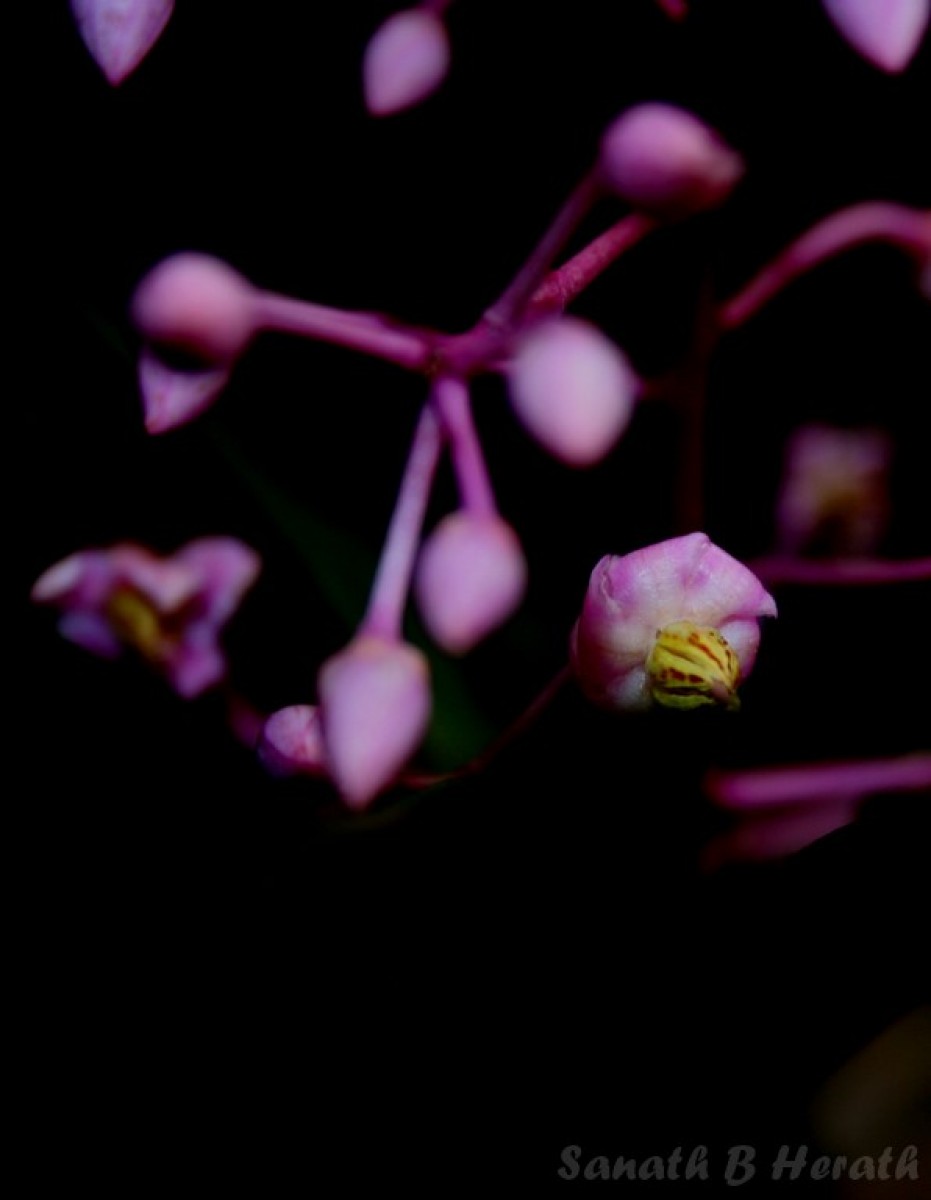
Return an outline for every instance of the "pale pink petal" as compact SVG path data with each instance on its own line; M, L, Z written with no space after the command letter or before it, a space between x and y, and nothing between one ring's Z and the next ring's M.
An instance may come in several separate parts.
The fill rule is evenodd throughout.
M228 537L215 537L196 540L183 547L174 558L177 563L192 572L198 583L198 590L201 594L201 611L204 617L217 626L226 622L239 605L244 594L254 583L261 569L261 559L253 549L236 539Z
M95 608L105 600L113 586L114 568L110 555L106 551L91 550L74 553L46 570L33 585L31 597L34 602L55 604L61 607L78 607Z
M424 656L412 646L363 635L323 665L319 674L318 687L329 771L349 807L364 808L395 777L419 745L426 730L431 708L428 667Z
M533 327L520 341L510 368L510 396L515 411L530 433L553 455L572 466L588 466L600 460L610 451L630 421L640 383L622 351L594 326L575 317L549 319Z
M824 8L837 29L854 49L875 66L889 73L898 73L905 69L919 47L928 23L931 6L928 0L823 0Z
M526 587L527 567L520 543L512 528L499 517L456 512L443 519L424 544L417 567L416 590L420 610L431 636L451 654L464 654L509 617L519 605Z
M196 572L174 557L160 558L140 547L121 546L114 548L112 558L120 583L131 588L150 601L153 607L161 613L170 613L178 610L198 594L200 583Z
M447 73L450 55L447 33L442 21L436 14L420 9L410 9L395 14L387 19L376 32L368 44L363 61L363 83L366 106L371 114L379 116L391 114L419 103L437 88Z
M159 434L191 421L212 405L227 385L231 373L228 367L218 367L195 371L180 371L169 366L149 350L144 349L140 357L138 375L143 404L146 430L151 434Z
M644 103L627 110L609 126L602 140L600 152L600 168L605 184L638 209L662 218L675 219L722 204L743 174L743 163L739 155L712 129L690 112L663 103Z
M135 69L159 38L172 13L174 0L71 0L71 7L83 41L111 84L118 85Z
M319 708L307 705L296 705L281 709L270 716L265 724L259 749L259 755L263 762L273 773L281 775L302 774L322 776L326 774L326 760Z
M226 659L216 640L215 631L208 627L200 627L193 630L188 630L165 664L165 675L175 691L184 698L194 698L223 680L227 670Z

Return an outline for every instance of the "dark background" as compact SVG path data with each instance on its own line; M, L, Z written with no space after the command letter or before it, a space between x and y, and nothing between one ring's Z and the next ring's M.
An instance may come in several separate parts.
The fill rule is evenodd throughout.
M927 842L920 824L927 797L875 797L854 824L785 862L702 873L701 848L725 823L699 789L706 768L899 753L927 745L926 585L825 592L783 588L739 717L705 712L624 720L592 711L570 691L485 774L410 802L397 794L361 821L346 822L322 783L272 780L228 731L218 699L185 705L132 663L102 664L56 638L49 614L31 609L27 589L45 567L79 547L135 539L166 553L197 535L232 533L260 549L266 568L227 635L236 686L264 710L312 700L317 665L346 641L360 612L423 390L415 377L334 348L267 336L249 351L221 402L200 422L154 440L142 428L127 303L138 278L161 257L185 247L219 255L266 288L452 330L465 329L504 287L592 156L605 123L632 102L661 98L694 109L745 154L749 173L726 209L657 235L597 283L574 307L621 342L644 375L670 370L687 352L697 297L730 294L785 242L834 208L872 198L928 206L929 46L895 79L870 68L843 43L815 4L701 3L677 26L650 3L576 3L566 10L468 0L450 9L453 67L443 90L415 111L377 122L364 115L358 79L362 49L389 5L312 6L269 0L260 5L180 4L158 47L120 90L109 89L79 42L65 5L47 6L17 86L10 238L17 304L8 353L12 448L14 730L9 749L15 927L22 935L26 1120L35 1171L114 1188L148 1179L204 1185L248 1176L264 1194L283 1168L301 1192L428 1182L441 1195L461 1182L538 1194L554 1186L562 1146L641 1157L706 1143L717 1160L730 1145L816 1144L808 1104L832 1071L925 998ZM784 437L803 419L883 424L897 436L889 555L927 554L926 446L918 419L931 391L929 312L901 255L872 246L819 269L722 344L711 365L703 527L738 558L767 551ZM607 462L580 474L548 460L515 426L497 380L479 383L476 410L501 508L523 537L533 582L521 615L461 664L444 660L429 753L435 766L461 762L507 724L556 670L594 562L679 532L675 413L646 405ZM576 243L624 212L605 201ZM443 475L432 519L454 495Z

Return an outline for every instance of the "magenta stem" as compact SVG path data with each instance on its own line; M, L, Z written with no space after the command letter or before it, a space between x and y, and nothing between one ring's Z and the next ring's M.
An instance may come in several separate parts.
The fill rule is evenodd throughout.
M798 277L830 258L856 245L872 241L888 241L924 261L931 253L931 212L916 210L886 202L868 202L850 207L828 216L794 241L733 297L721 305L719 315L721 329L735 329L755 314L780 291Z
M631 214L617 222L557 269L552 271L533 294L531 304L534 309L563 309L624 253L639 242L659 225L655 219L639 214Z
M452 459L462 504L467 511L475 515L494 515L497 510L489 475L472 416L468 388L464 379L454 376L444 376L436 381L432 394L432 402L441 420L450 445Z
M755 574L768 586L791 585L873 585L923 581L931 579L931 557L895 561L882 559L845 559L819 560L772 555L757 560L750 565Z
M395 640L401 637L403 614L412 576L413 567L430 493L443 444L443 431L431 404L426 403L420 414L365 615L359 629L359 633Z
M737 810L767 808L771 806L829 802L842 798L861 799L874 793L931 791L931 753L922 752L894 758L819 763L730 772L714 771L706 777L704 788L711 798L723 807Z
M342 346L384 359L411 370L424 370L430 361L434 336L426 332L391 324L384 318L372 314L346 311L268 292L258 292L255 301L255 320L258 328L294 334Z
M591 170L577 185L531 254L500 298L484 313L483 322L495 328L509 328L521 315L550 266L599 196L601 190L596 173Z

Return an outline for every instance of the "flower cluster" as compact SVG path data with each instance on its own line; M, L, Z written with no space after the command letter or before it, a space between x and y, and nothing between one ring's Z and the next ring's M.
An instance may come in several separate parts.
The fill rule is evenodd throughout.
M594 281L641 242L726 207L748 173L743 154L696 112L652 98L621 110L595 142L587 169L510 282L465 333L410 325L388 316L330 306L268 289L212 254L186 250L157 262L138 283L129 307L140 342L138 374L145 430L160 437L187 426L220 400L256 340L270 333L324 342L387 362L419 379L412 389L421 407L364 614L349 639L319 666L315 688L267 715L257 749L270 771L326 777L351 809L365 809L404 775L430 727L433 700L428 655L404 631L409 603L415 605L429 638L448 656L465 656L515 616L527 596L529 570L520 532L501 511L472 406L477 377L496 376L518 425L544 452L576 471L607 461L649 400L669 397L668 378L648 378L629 353L588 317L566 312ZM786 470L776 502L776 554L757 568L742 564L687 519L658 541L600 560L580 593L581 612L567 639L568 671L587 700L618 713L650 709L739 708L738 689L754 667L763 619L777 616L772 581L807 568L869 571L888 518L890 441L881 429L840 430L812 423L797 430L786 447ZM76 553L44 572L32 591L35 601L60 609L62 635L105 657L130 648L188 698L222 682L227 666L218 636L260 570L257 554L232 537L194 541L166 560L130 542ZM892 243L926 275L931 255L931 218L926 211L873 201L831 213L762 268L748 284L708 311L704 357L802 273L866 240ZM372 36L360 65L366 111L382 119L426 101L446 80L452 52L443 3L436 0L391 15ZM172 0L71 0L80 35L111 84L122 84L152 50L172 16ZM825 13L855 50L887 74L906 70L929 21L927 0L879 6L866 0L824 0ZM457 499L430 529L426 521L444 454L451 465ZM621 212L569 258L567 248L586 223L610 205ZM687 16L687 4L662 4L675 20ZM711 796L731 794L716 775Z

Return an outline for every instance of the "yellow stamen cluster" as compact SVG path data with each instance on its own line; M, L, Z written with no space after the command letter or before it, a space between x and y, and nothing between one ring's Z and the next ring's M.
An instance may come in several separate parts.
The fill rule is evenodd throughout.
M740 702L736 694L740 665L736 654L721 634L715 628L699 626L689 621L677 621L659 630L647 664L651 691L654 699L664 706L680 709L690 709L707 704L718 704L730 709L739 708Z

